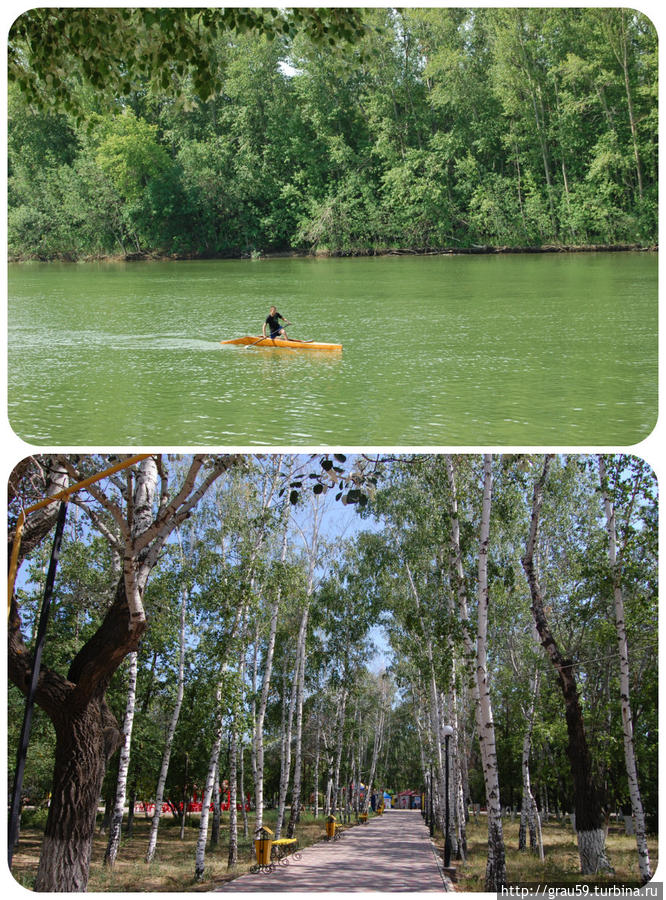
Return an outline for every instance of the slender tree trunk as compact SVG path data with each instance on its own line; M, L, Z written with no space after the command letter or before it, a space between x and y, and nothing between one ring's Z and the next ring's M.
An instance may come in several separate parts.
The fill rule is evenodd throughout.
M316 820L319 815L319 798L318 794L319 782L320 750L320 739L321 727L319 717L319 713L317 710L317 724L315 748L315 757L313 771L314 795L313 813Z
M625 761L631 806L634 822L640 872L643 883L647 883L652 877L646 833L645 817L640 792L633 734L633 719L630 698L630 676L622 581L622 565L617 550L617 541L615 509L609 493L607 474L603 457L599 455L599 471L604 503L609 541L608 556L613 586L616 628L620 668L620 695L623 730Z
M386 715L386 710L385 706L386 698L383 698L381 707L378 712L374 735L373 750L370 768L367 780L366 788L363 806L363 812L367 814L374 783L379 756L382 748Z
M213 812L213 816L211 828L210 849L212 850L219 846L221 818L221 785L219 759L216 767L214 785L212 798Z
M576 825L579 855L582 874L593 874L610 869L605 849L605 835L601 800L593 775L592 762L586 738L583 719L574 672L573 662L564 658L549 626L534 559L544 488L553 456L546 455L540 478L536 481L533 497L530 529L525 553L522 562L530 590L533 614L540 640L556 671L564 700L568 739L567 749L574 785Z
M183 700L184 692L185 641L186 636L185 631L187 603L187 591L184 587L181 591L179 664L176 700L167 733L156 791L154 815L152 819L148 847L145 859L148 864L153 860L156 848L161 812L173 743Z
M127 838L132 838L135 815L135 809L138 796L138 789L135 781L130 791L130 799L128 813L128 817L125 834Z
M113 867L118 853L120 842L126 795L127 779L130 759L131 739L136 703L136 689L138 665L138 654L135 650L129 656L129 676L128 691L123 729L123 742L120 752L120 759L114 808L109 830L109 838L104 861L106 865Z
M440 709L439 693L436 681L434 661L434 655L430 630L426 625L423 618L420 599L409 564L405 560L405 565L415 604L428 664L428 679L431 729L433 735L434 763L436 768L437 786L437 809L441 816L445 806L445 779L444 764L442 752L442 723ZM443 819L440 823L440 830L444 831L444 824Z
M248 817L246 805L245 776L244 753L244 746L241 741L239 756L240 761L239 772L239 792L241 800L241 807L243 823L243 833L245 838L247 838L249 832L248 823Z
M196 848L195 871L195 881L203 881L205 866L205 853L208 828L209 810L215 779L215 774L218 763L224 727L224 717L219 709L221 702L221 687L218 686L217 693L218 723L211 751L206 782L202 798L202 805L198 839Z
M530 760L535 707L539 686L539 676L537 671L530 680L531 693L529 706L526 712L526 729L523 737L522 760L521 764L523 789L522 798L522 809L530 837L530 846L532 850L537 852L542 862L544 855L540 816L531 786L530 767ZM523 817L521 812L521 827Z
M323 510L323 505L320 497L313 495L312 504L312 527L309 543L303 530L301 530L307 550L308 562L308 577L304 609L302 613L297 646L297 661L296 726L294 757L294 774L291 811L287 832L289 838L293 837L300 814L302 779L302 752L303 708L305 692L305 671L307 647L307 634L310 605L314 589L315 572L319 555L319 532Z
M478 727L485 786L488 815L488 854L485 883L486 891L498 892L506 883L505 850L503 836L494 725L487 669L487 636L489 603L488 562L492 489L492 458L487 453L484 457L484 485L478 567L478 614L476 668L479 697Z
M264 752L263 733L265 717L269 695L279 610L281 599L281 591L277 589L271 609L269 633L264 662L264 669L261 694L255 722L253 759L255 802L255 834L263 825ZM289 515L289 509L285 506L283 539L281 555L281 561L285 562L287 550L287 530Z
M182 798L182 810L181 814L179 840L183 841L185 836L185 828L187 817L188 795L189 758L189 753L185 752L185 767L183 787Z
M451 565L453 569L459 615L464 624L469 623L469 611L462 559L456 478L453 458L448 454L446 462L450 499L451 533ZM501 824L501 809L499 817L499 834L497 827L497 808L499 801L499 793L493 803L493 819L490 814L490 801L487 796L489 835L487 878L505 878L505 854ZM467 627L463 629L463 637L467 657L470 661L477 659L476 672L469 674L475 710L475 719L481 747L481 738L485 731L481 724L481 684L485 674L479 668L479 654L485 658L485 647L480 645L478 626L476 646ZM479 555L479 619L487 630L487 541L482 559L483 539ZM489 518L492 495L491 460L486 458L484 464L484 497L483 514L488 518L482 522L489 535ZM481 589L481 575L486 579L483 593ZM492 722L492 708L485 711ZM495 789L486 783L486 793ZM493 777L488 770L492 783L496 778L496 771ZM494 725L491 743L494 748ZM492 770L492 760L488 760ZM468 782L466 776L462 782ZM488 694L487 703L491 700ZM486 769L484 764L484 779Z
M638 139L638 130L630 81L629 42L627 20L627 9L612 9L601 12L606 24L606 34L611 48L622 71L624 82L630 131L631 133L639 197L643 199L643 178ZM614 18L619 23L614 27Z
M331 804L330 809L332 814L336 814L338 807L338 797L340 782L340 775L343 746L343 737L345 721L345 712L347 697L347 690L343 686L340 693L340 699L338 708L337 727L337 738L334 767Z
M289 697L289 703L286 707L287 669L283 673L283 705L280 780L279 784L278 807L275 832L275 839L280 838L283 825L286 805L286 800L291 773L292 739L292 732L298 686L298 675L300 668L300 657L297 651L291 690Z
M303 720L303 707L305 688L305 672L307 627L309 615L309 610L306 605L302 618L299 634L299 656L297 680L296 715L296 729L294 755L294 769L291 811L287 831L287 837L292 839L300 814L302 775L302 742Z
M237 865L238 857L238 832L237 801L237 755L238 737L235 719L232 725L229 759L229 843L228 866L229 870Z

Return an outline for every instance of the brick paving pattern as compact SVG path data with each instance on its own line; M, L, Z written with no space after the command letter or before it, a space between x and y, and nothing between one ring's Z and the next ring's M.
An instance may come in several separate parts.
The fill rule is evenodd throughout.
M441 892L447 890L447 884L432 848L429 833L418 810L390 810L364 824L346 829L339 841L322 842L303 849L299 860L290 859L288 866L277 866L274 872L244 875L216 889L217 891L268 892Z

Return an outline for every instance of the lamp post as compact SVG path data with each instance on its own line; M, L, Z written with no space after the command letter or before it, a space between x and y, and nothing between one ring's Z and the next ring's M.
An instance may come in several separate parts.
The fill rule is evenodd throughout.
M453 733L453 728L449 725L445 725L442 729L445 739L445 841L444 864L445 868L450 867L451 855L450 820L450 802L449 779L449 744L450 738Z

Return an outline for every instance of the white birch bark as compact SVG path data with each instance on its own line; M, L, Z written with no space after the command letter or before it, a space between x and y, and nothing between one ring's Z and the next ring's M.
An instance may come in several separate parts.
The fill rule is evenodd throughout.
M303 613L299 634L299 644L296 705L296 727L294 753L294 767L291 810L287 833L287 837L293 837L300 813L300 800L302 780L302 744L303 722L303 707L305 688L306 638L309 610L307 606Z
M383 696L380 708L377 715L377 721L375 726L374 735L373 749L363 805L363 812L367 814L373 789L378 760L382 748L386 715L386 707L387 697Z
M152 862L155 853L161 812L173 743L184 696L184 676L186 633L187 590L183 587L181 594L179 653L179 662L176 700L168 728L156 791L154 815L152 819L148 847L145 858L147 863Z
M525 713L526 727L523 739L522 757L521 762L523 789L522 804L530 837L530 843L531 849L537 852L541 861L544 861L544 854L540 816L531 786L530 767L530 760L536 699L539 687L539 675L537 671L530 680L531 695L529 707Z
M285 668L283 675L283 705L281 751L281 760L277 815L275 831L275 840L280 838L283 825L287 794L291 769L291 753L293 718L295 710L298 687L298 675L300 667L300 656L297 651L294 673L292 680L288 706L286 704L287 673Z
M334 768L331 800L330 805L330 810L333 815L338 811L339 798L340 776L343 746L343 737L347 696L347 691L345 687L341 687L340 698L338 708L336 742L336 748L334 762Z
M429 676L428 680L431 728L433 736L434 762L436 769L436 783L437 787L436 806L440 823L440 830L444 831L444 823L442 817L445 806L445 797L446 791L444 765L442 747L443 743L442 730L443 723L440 711L440 702L435 673L433 647L429 629L425 625L422 615L420 597L416 587L409 563L405 561L406 569L415 604L429 668Z
M263 811L264 799L263 795L264 779L264 749L263 736L264 724L269 694L281 596L281 591L277 590L272 604L268 639L265 656L261 694L254 727L253 758L255 805L255 833L263 826ZM287 551L287 530L289 518L289 508L285 506L283 538L281 556L281 561L285 562Z
M237 827L238 823L237 810L237 761L238 737L235 716L232 727L229 757L229 845L228 862L227 867L230 869L236 866L238 859L238 832Z
M321 727L319 717L319 711L317 711L317 721L315 747L315 755L313 771L314 799L313 810L314 818L317 819L319 815L319 777L320 755L320 741Z
M138 653L135 651L129 654L129 668L128 689L125 714L122 731L123 737L123 743L121 748L114 809L109 830L109 838L105 855L105 864L111 867L115 864L119 848L127 788L127 777L129 768L131 741L136 701L136 690L138 666Z
M488 813L488 854L485 884L486 891L498 892L506 882L505 850L503 836L494 724L488 677L487 658L487 640L489 597L488 572L488 559L490 535L490 518L492 495L492 457L487 453L484 457L484 482L478 566L478 611L476 673L479 696L478 715L478 728Z
M502 826L493 718L489 692L486 655L489 593L488 595L487 563L492 495L492 459L490 455L484 455L484 482L478 567L477 572L479 605L476 645L472 639L468 626L470 621L462 560L455 467L451 456L447 456L446 463L450 494L451 538L452 565L455 577L459 614L464 625L463 634L468 660L476 660L476 668L471 683L475 712L475 717L481 752L488 813L488 858L486 872L486 891L498 891L506 879L505 854Z
M215 775L218 763L224 725L224 718L220 709L221 701L221 687L218 685L216 697L218 712L218 722L210 755L207 778L202 798L201 816L196 850L195 867L195 881L203 880L205 868L205 853L208 830L209 809L215 781Z
M305 602L300 625L297 646L297 657L299 661L297 667L296 720L296 728L294 754L294 770L291 813L287 833L288 838L293 837L300 814L302 779L302 754L303 708L305 692L305 670L307 650L307 633L310 607L315 585L315 572L319 557L320 543L319 539L321 522L323 513L323 501L321 496L312 495L312 530L308 536L300 529L307 550L308 572Z
M640 873L643 883L647 883L652 877L647 840L644 812L640 793L633 735L633 719L630 698L630 675L621 572L621 561L617 549L617 534L615 508L609 493L607 476L604 459L599 455L599 469L601 488L603 493L609 543L608 548L608 558L612 576L616 627L620 668L620 695L624 745L625 762L636 840Z

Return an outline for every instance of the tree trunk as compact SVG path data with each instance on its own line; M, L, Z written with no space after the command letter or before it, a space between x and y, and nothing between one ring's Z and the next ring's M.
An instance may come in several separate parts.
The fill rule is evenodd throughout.
M213 812L213 816L211 830L210 849L213 850L218 846L220 837L221 811L221 795L220 774L219 759L216 768L214 785L212 798Z
M626 96L629 125L632 138L632 143L635 165L639 198L643 199L643 178L638 137L638 125L635 114L630 79L629 48L629 39L627 23L627 9L610 9L602 12L606 27L606 35L610 46L622 71ZM614 19L617 19L617 27L615 27Z
M294 756L294 769L291 811L287 831L287 837L292 839L300 814L302 775L302 742L303 720L303 708L305 688L306 641L309 610L307 605L302 617L299 635L299 655L297 682L296 715L296 730Z
M318 794L319 782L320 750L320 737L321 729L319 717L319 711L317 711L317 725L315 749L315 757L313 771L314 800L313 809L314 818L317 819L319 815L319 798Z
M238 736L235 718L232 724L229 758L229 772L228 776L229 788L229 838L228 869L234 868L238 860L238 832L237 801L237 760Z
M494 725L487 669L487 639L489 596L488 575L488 561L492 488L492 458L487 453L484 457L484 483L478 567L478 614L476 668L479 698L478 713L478 730L485 784L488 815L488 854L485 883L486 891L498 892L506 883L505 850L503 836Z
M245 775L244 754L244 747L241 741L239 756L240 761L239 770L239 791L241 802L241 807L243 822L243 835L247 838L249 832L248 825L248 816L246 806Z
M576 826L581 870L581 874L594 874L611 869L605 851L605 835L600 795L593 777L592 762L587 742L572 661L565 659L552 633L548 622L534 559L544 487L553 456L546 455L542 472L534 488L530 529L526 550L522 562L530 590L532 601L532 611L541 643L555 668L564 700L568 739L567 751L574 784Z
M434 752L433 762L436 768L437 786L437 801L436 808L441 814L445 807L445 776L442 749L442 726L439 693L436 680L433 648L430 629L426 625L423 618L420 599L409 564L405 561L406 569L415 604L420 626L422 639L426 652L428 663L428 677L431 731L433 736L432 748ZM444 832L444 824L443 819L440 823L440 830Z
M220 710L218 716L218 723L211 751L207 777L202 799L202 807L198 839L196 848L195 871L195 881L203 880L205 868L205 852L208 828L209 810L215 779L215 774L218 763L224 725L224 718ZM217 706L219 711L221 700L221 689L218 685L217 696Z
M343 741L343 736L345 721L345 710L347 698L347 690L343 686L341 693L338 709L337 726L337 740L334 767L331 804L330 809L331 813L335 814L338 808L338 797L340 782L340 772L342 759Z
M135 650L129 656L129 678L125 717L122 731L123 741L121 748L114 809L109 830L109 838L104 861L106 865L113 867L118 853L120 842L126 795L127 780L130 758L131 737L136 703L136 690L138 663L138 654Z
M292 838L300 815L302 779L302 750L303 708L305 693L305 672L307 644L307 633L310 605L314 589L315 572L319 554L319 531L323 509L321 498L313 494L312 503L312 530L309 543L303 530L301 530L307 550L308 562L308 577L305 601L299 630L297 651L296 735L294 755L294 775L291 810L287 833L287 838Z
M133 830L135 814L135 810L138 794L137 783L136 785L136 778L130 792L130 798L128 812L128 819L126 825L126 829L125 833L127 838L131 838L133 834Z
M629 662L622 582L622 563L618 557L615 509L609 493L607 474L603 457L599 455L599 469L601 488L603 494L609 540L608 554L613 586L616 628L620 668L620 695L623 730L625 761L631 805L634 822L640 873L643 883L647 883L652 877L646 833L645 820L639 785L633 733L633 719L630 698L630 681Z
M120 731L103 698L98 696L79 708L68 708L64 703L58 715L52 717L56 732L55 767L51 799L34 890L38 892L84 892L87 887L98 800L108 758L118 749L122 739Z
M264 670L260 700L254 725L253 760L255 803L255 833L263 826L263 817L264 757L263 730L269 694L281 596L281 590L277 589L271 609L271 615L268 638L264 663ZM289 509L286 505L284 516L284 529L281 556L281 561L285 562L287 551L287 531L289 516Z
M475 718L482 754L491 749L486 742L485 750L482 738L486 731L481 723L482 711L482 685L487 676L485 672L485 633L482 642L479 637L481 624L487 630L488 595L487 580L487 558L489 535L489 523L492 489L491 459L487 456L484 461L484 498L482 514L482 531L479 554L478 572L479 582L479 616L480 624L477 628L477 641L475 646L467 627L463 631L466 653L470 661L476 658L477 664L476 671L470 678L475 710ZM501 808L498 815L499 797L499 786L491 784L497 780L496 762L489 753L487 769L484 762L484 781L487 771L490 782L486 782L489 833L488 860L486 875L487 884L495 879L500 887L505 876L505 854L501 824ZM452 457L448 454L446 462L450 499L451 533L451 564L454 576L459 614L463 623L470 623L466 588L463 568L455 468ZM491 726L492 736L492 749L494 753L494 725L492 721L489 692L485 701L485 714ZM491 805L487 795L496 791L498 796L493 801L493 813L491 818ZM478 668L482 660L484 669ZM485 890L496 890L493 886Z
M167 734L157 786L155 802L155 809L151 825L148 848L146 854L146 862L149 863L153 860L155 852L165 786L169 767L173 743L184 695L185 634L186 613L187 605L187 591L184 587L181 592L180 637L178 682L176 702L172 714ZM185 814L185 809L183 809L183 817Z
M286 804L286 799L291 773L291 752L293 720L296 702L298 675L300 668L300 657L297 651L293 678L288 707L286 705L287 673L286 666L283 675L283 694L281 753L278 808L275 831L275 840L280 838L283 824Z

